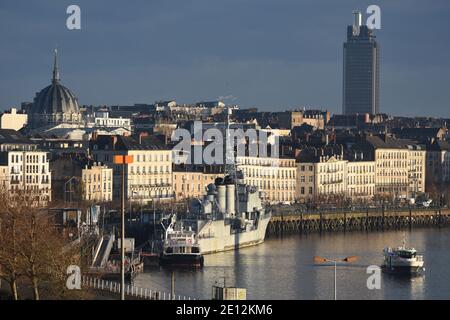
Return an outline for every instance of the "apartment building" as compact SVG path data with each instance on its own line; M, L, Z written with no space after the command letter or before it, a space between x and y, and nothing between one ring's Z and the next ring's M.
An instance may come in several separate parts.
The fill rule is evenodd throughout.
M304 203L323 200L329 198L359 200L369 200L374 196L375 188L375 161L351 161L345 160L342 154L340 155L333 155L313 156L301 158L297 164L296 199L300 202Z
M90 151L95 161L103 163L109 167L113 168L113 200L119 200L122 183L122 165L114 163L114 156L118 155L131 156L133 162L127 165L125 171L125 196L129 201L141 204L145 204L173 199L172 166L172 150L166 146L154 136L149 136L145 134L141 134L137 137L123 136L105 136L99 135L90 141Z
M201 198L206 192L206 188L209 184L214 183L216 178L225 176L222 172L215 172L204 170L184 170L180 168L176 168L173 172L173 186L175 194L175 199L178 200L190 198Z
M294 197L302 202L309 202L314 200L315 192L315 181L316 179L315 174L316 172L314 163L298 163L297 166L296 194Z
M22 112L18 112L16 108L12 108L8 111L5 111L4 113L0 115L0 128L3 129L8 129L19 130L21 129L27 124L28 116L26 113Z
M352 199L353 201L360 200L368 200L372 199L375 194L375 161L349 161L347 164L347 197Z
M1 165L0 168L0 190L9 190L9 178L8 169L8 165Z
M294 202L295 198L297 173L297 168L295 163L295 159L280 158L262 157L253 157L245 156L236 158L237 168L242 171L245 183L258 187L262 194L264 200L271 203L290 202Z
M48 155L47 152L37 150L37 146L17 131L9 129L0 129L0 174L2 181L1 185L6 188L9 192L24 192L30 194L35 194L39 196L39 201L44 205L51 201L51 173L49 169Z
M444 183L450 183L450 143L447 141L437 141L427 147L426 182L430 184L434 184L438 185Z
M426 151L425 147L411 140L393 138L387 135L382 135L378 136L368 136L362 144L367 155L365 158L375 161L375 195L382 197L386 197L394 199L404 199L415 196L418 193L425 192L426 168Z
M313 110L298 110L294 111L286 111L278 113L277 112L279 124L281 128L294 129L292 128L300 126L306 124L318 129L324 129L327 120L326 117L330 115L326 112L327 116L324 115L324 113Z
M97 111L95 114L94 122L94 126L96 127L107 128L124 128L128 131L131 131L131 119L127 118L118 117L118 118L114 117L110 117L109 112L107 111Z
M112 201L113 187L113 170L105 165L103 165L100 163L95 163L90 166L86 165L84 169L82 169L83 196L83 200L97 202L107 202Z
M322 156L317 163L314 164L317 178L315 180L315 187L316 197L341 196L345 196L347 192L347 183L346 179L347 175L347 161L342 159L344 158L340 155L333 156Z

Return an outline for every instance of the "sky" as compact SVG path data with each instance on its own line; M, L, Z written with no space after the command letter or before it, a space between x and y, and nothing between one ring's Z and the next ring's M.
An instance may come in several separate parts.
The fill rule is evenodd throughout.
M367 18L366 9L371 3L381 7L381 29L375 32L381 48L380 111L393 115L450 117L450 0L389 0L385 1L339 0L139 0L126 1L106 0L67 1L63 0L0 0L0 110L16 106L25 101L32 101L35 94L50 83L53 60L53 50L57 45L59 52L61 83L73 91L82 105L128 105L174 99L181 104L220 99L227 103L236 104L243 108L256 107L263 111L286 110L301 106L313 107L340 113L342 109L342 55L347 26L353 22L352 10L363 11L363 23ZM75 4L81 8L81 30L68 30L66 26L67 6Z

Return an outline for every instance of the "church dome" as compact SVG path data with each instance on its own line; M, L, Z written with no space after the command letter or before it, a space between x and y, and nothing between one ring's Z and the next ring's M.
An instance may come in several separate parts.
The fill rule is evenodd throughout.
M71 90L60 84L56 82L50 85L43 89L36 95L32 109L32 113L45 114L68 113L79 113L79 107L77 99Z
M30 111L30 115L35 127L46 124L71 123L76 123L80 122L81 118L78 101L72 91L60 83L60 80L57 57L57 50L55 50L54 65L52 81L51 85L46 87L36 94Z

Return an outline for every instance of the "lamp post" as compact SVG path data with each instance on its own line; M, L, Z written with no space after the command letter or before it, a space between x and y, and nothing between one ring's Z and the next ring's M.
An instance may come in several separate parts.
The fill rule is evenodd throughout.
M329 262L334 263L334 300L337 300L337 276L336 278L337 270L337 262L341 262L350 263L354 262L357 260L357 256L351 256L341 259L333 258L335 259L330 258L326 258L319 256L315 256L314 259L314 263L317 264L321 264Z
M121 281L120 290L121 300L125 300L125 250L124 246L125 242L125 169L127 168L127 164L133 163L133 157L126 155L115 155L114 158L114 163L122 167L121 173L122 177L121 182L121 269Z
M72 202L72 192L73 194L72 187L72 180L76 180L79 178L75 176L73 176L67 180L64 184L64 199L65 203L69 202L70 205ZM67 193L69 193L70 194L68 196L69 200L68 202L67 199ZM67 190L67 185L69 185L69 190Z

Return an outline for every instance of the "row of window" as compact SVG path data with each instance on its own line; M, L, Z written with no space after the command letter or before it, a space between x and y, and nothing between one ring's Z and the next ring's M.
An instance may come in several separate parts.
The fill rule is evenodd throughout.
M135 174L133 173L140 174L147 174L147 173L151 174L156 173L154 174L165 173L170 173L170 171L171 167L167 165L165 166L149 166L147 171L145 166L130 166L130 174Z
M141 155L134 155L134 162L153 162L162 161L160 162L166 161L166 162L171 160L170 157L170 155L168 154L163 155L163 154L158 155L148 154L147 155L143 154Z
M375 183L375 176L372 176L364 175L362 176L351 176L347 178L348 184L351 185L371 184Z
M85 183L97 182L104 181L111 181L111 175L109 174L103 173L103 179L100 178L102 178L102 174L100 173L85 173L84 175L84 179Z
M295 160L284 160L277 158L249 158L251 159L245 158L240 158L236 161L238 161L240 165L251 165L258 166L289 167L295 167Z
M348 173L361 174L372 173L375 171L375 167L373 166L348 166Z
M313 166L311 165L306 166L304 165L300 165L300 171L302 171L303 172L307 170L312 172L313 170Z
M407 159L407 155L408 155L407 151L403 152L381 152L378 156L379 159L390 159L388 160L395 159Z
M134 178L132 183L134 184L145 185L153 186L160 185L167 185L171 184L171 179L168 177L164 178L147 178L149 179L143 178Z
M26 155L26 159L25 157L27 163L42 163L46 162L46 156L45 154L43 155ZM21 163L23 160L23 156L18 154L12 154L10 155L11 163ZM41 161L40 159L41 157Z
M102 192L100 191L107 192L107 191L111 192L111 183L103 183L103 189L101 184L94 184L96 185L89 184L87 190L89 193L96 192Z
M252 168L244 167L243 169L245 176L253 178L258 178L262 177L267 178L273 178L284 179L286 178L291 179L295 179L296 175L296 173L295 169L289 169L287 170L275 168L270 169L260 168Z
M295 181L291 181L287 180L281 181L260 180L250 179L246 179L246 183L257 187L261 190L295 190L296 185Z

